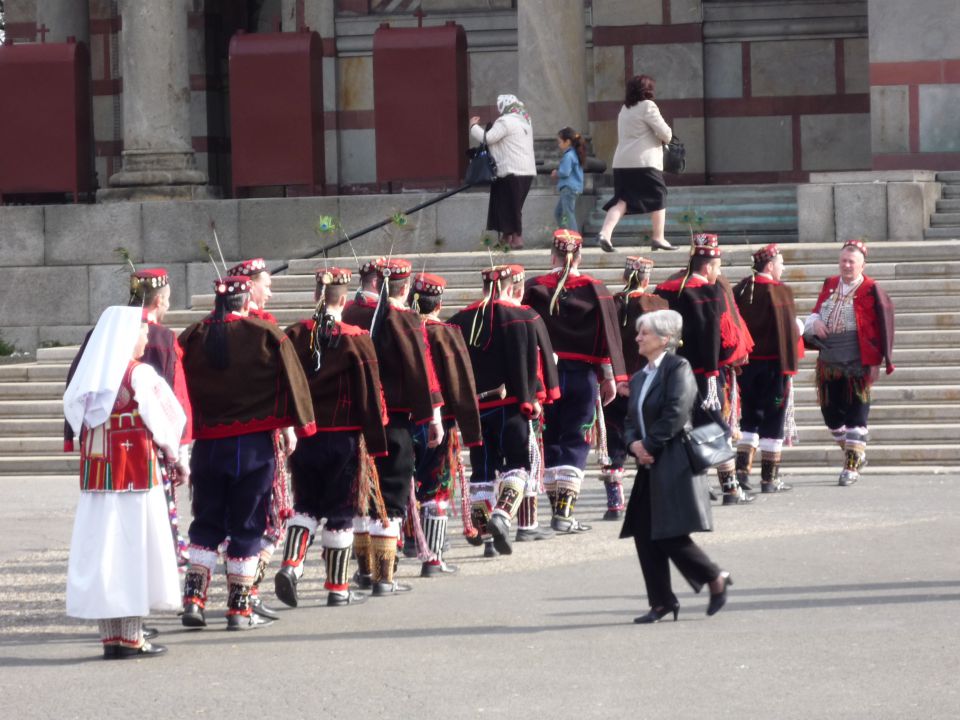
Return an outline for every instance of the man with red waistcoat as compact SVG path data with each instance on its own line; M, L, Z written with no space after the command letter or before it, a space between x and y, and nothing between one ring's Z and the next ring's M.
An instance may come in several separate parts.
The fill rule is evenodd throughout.
M471 474L470 478L471 524L476 533L467 536L469 543L476 545L484 544L486 557L512 553L511 523L516 518L526 496L536 496L540 479L531 473L536 440L531 431L531 421L539 417L542 411L538 373L541 358L532 311L504 298L504 288L511 288L515 271L507 266L494 266L480 271L483 278L483 298L450 317L450 323L459 327L467 343L477 391L483 445L470 448ZM532 532L540 532L534 521Z
M347 269L323 267L317 270L315 295L318 305L312 318L293 324L285 330L306 373L311 390L317 434L299 441L290 461L293 482L294 514L288 523L282 567L275 577L275 592L280 600L292 607L298 606L297 585L303 573L306 556L322 518L326 518L321 537L326 569L327 606L342 606L364 600L367 596L349 591L349 562L354 540L353 519L358 513L357 496L374 497L378 488L356 488L369 480L366 465L370 458L386 455L385 416L376 353L368 332L341 321L352 273Z
M544 319L557 357L562 393L560 398L545 409L544 452L544 486L555 508L550 527L561 533L580 533L591 528L578 522L573 513L580 491L589 450L587 434L596 422L598 393L602 404L607 405L616 397L616 383L627 381L617 323L617 314L611 293L601 282L579 271L582 241L579 233L562 229L554 233L552 251L553 271L527 281L524 301Z
M871 387L878 377L880 364L884 364L887 375L895 370L892 358L894 335L894 308L889 296L870 278L863 273L868 247L863 240L847 240L843 245L839 261L840 275L826 278L811 315L807 317L804 327L804 339L808 346L818 350L816 377L818 396L823 418L835 441L845 450L844 465L838 480L840 486L849 486L858 481L864 463L868 433L867 424L870 406Z
M418 425L428 425L428 447L436 447L444 436L440 410L443 403L424 328L418 315L407 308L404 302L410 288L411 264L406 260L395 258L388 261L371 263L379 268L378 295L376 300L361 293L343 312L343 321L369 331L378 357L380 374L389 420L386 429L388 455L375 459L388 520L357 517L354 528L354 548L358 562L357 582L361 588L372 587L374 597L412 590L409 585L397 583L393 577L400 527L407 510L415 468L413 437Z
M668 308L667 301L649 291L650 274L654 264L653 260L641 257L627 257L623 274L625 287L613 297L617 309L620 340L627 376L631 377L645 365L646 361L639 353L636 340L638 319L643 315L655 310ZM629 383L618 383L617 396L604 411L604 421L608 457L601 470L600 479L605 485L607 505L603 520L616 520L622 517L625 507L623 484L624 466L628 453L624 440L624 429L629 407Z
M695 426L711 422L724 423L734 435L739 420L735 368L745 363L754 343L737 309L730 285L721 275L722 254L717 235L702 233L692 236L691 254L686 272L681 271L656 287L655 293L666 299L670 307L683 317L682 342L677 353L689 360L697 381L699 398L694 407L693 422ZM751 502L754 498L738 485L735 475L735 460L717 466L717 475L723 491L724 505Z
M428 447L428 429L418 426L414 434L416 499L420 509L425 555L421 570L421 577L438 577L456 572L457 568L443 562L443 549L446 538L449 510L455 480L463 477L460 456L461 442L471 448L481 444L481 433L473 371L468 350L460 328L439 320L446 280L438 274L421 273L414 277L408 300L411 309L421 316L427 335L429 348L441 389L444 404L441 410L444 429L443 439L435 448Z
M194 517L190 529L190 565L185 579L183 624L188 627L205 627L204 609L210 577L217 564L217 548L227 537L228 630L247 630L270 623L252 609L250 592L258 571L261 547L276 469L273 432L294 425L299 435L306 437L316 432L309 386L292 344L274 324L246 316L249 299L249 278L225 277L215 282L215 307L212 315L186 329L179 338L184 351L184 367L193 408L195 442L191 460Z
M780 481L779 472L788 409L792 404L792 379L796 374L801 352L793 292L781 279L784 267L783 257L777 244L769 244L753 254L753 270L751 275L741 280L733 290L736 303L755 343L739 379L741 394L741 434L737 444L736 473L738 485L749 490L749 479L756 450L761 451L761 493L787 492L792 487Z

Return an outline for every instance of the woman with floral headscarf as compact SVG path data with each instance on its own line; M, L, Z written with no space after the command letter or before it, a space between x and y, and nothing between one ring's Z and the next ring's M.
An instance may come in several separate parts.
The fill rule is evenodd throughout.
M513 250L523 248L522 227L522 208L536 173L532 125L530 117L523 103L512 94L504 94L497 97L497 108L500 115L495 121L484 128L479 125L480 118L475 116L470 119L470 137L478 142L486 142L497 165L497 178L491 186L486 229L499 232L502 242Z

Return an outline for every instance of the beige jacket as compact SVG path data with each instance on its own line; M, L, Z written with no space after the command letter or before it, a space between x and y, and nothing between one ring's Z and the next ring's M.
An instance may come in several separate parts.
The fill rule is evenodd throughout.
M497 177L504 177L511 174L525 176L535 176L537 172L535 159L532 126L513 114L499 116L485 136L491 153L497 164ZM482 125L473 125L470 129L471 138L478 142L483 142L484 131Z
M644 100L629 108L623 105L618 116L618 143L612 162L612 168L637 168L648 167L663 170L662 144L669 142L672 137L671 129L664 120L656 104L651 100Z

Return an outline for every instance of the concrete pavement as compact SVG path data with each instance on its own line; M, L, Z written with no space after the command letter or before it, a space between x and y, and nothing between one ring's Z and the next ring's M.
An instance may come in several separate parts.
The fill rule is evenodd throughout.
M219 578L210 606L211 628L186 632L173 614L154 617L170 654L154 660L103 663L93 626L63 616L64 577L76 482L52 478L0 483L0 693L6 718L81 718L122 716L236 718L250 713L285 718L438 718L531 717L597 718L621 715L644 718L956 718L960 712L960 560L960 526L954 509L960 505L960 474L869 474L869 467L860 485L836 488L834 474L793 475L794 493L760 499L750 507L715 507L716 532L696 539L735 578L728 606L714 618L705 618L706 596L696 596L674 576L681 604L680 621L635 627L631 619L647 609L632 543L616 539L620 524L599 521L604 504L601 484L589 480L580 516L596 528L587 535L519 545L514 556L485 561L456 535L449 560L462 566L459 577L420 580L417 562L403 561L398 575L416 586L412 594L339 609L324 608L318 553L311 555L299 610L287 610L272 627L245 634L222 632L223 583Z

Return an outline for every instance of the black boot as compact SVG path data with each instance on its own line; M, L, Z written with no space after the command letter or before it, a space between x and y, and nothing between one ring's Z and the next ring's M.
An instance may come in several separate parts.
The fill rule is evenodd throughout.
M763 457L761 461L761 493L773 493L786 492L792 489L791 485L782 482L779 476L779 452L776 457Z
M192 565L185 575L182 621L183 626L190 628L197 628L206 627L206 623L204 610L209 582L209 572L206 568Z
M718 470L717 474L723 491L723 505L732 505L749 503L754 501L755 497L743 490L736 479L733 471L725 470Z
M756 452L756 448L751 445L738 447L736 457L736 477L740 488L745 491L750 491L753 489L749 482L749 478L752 470L752 465Z
M229 587L227 621L227 630L234 631L242 631L255 629L271 625L273 621L254 612L252 607L250 595L250 586L235 582L230 582Z
M287 535L284 547L284 556L281 568L275 576L275 594L279 600L290 607L298 607L297 584L302 573L305 560L310 541L310 533L307 528L299 525L290 525L287 530Z

